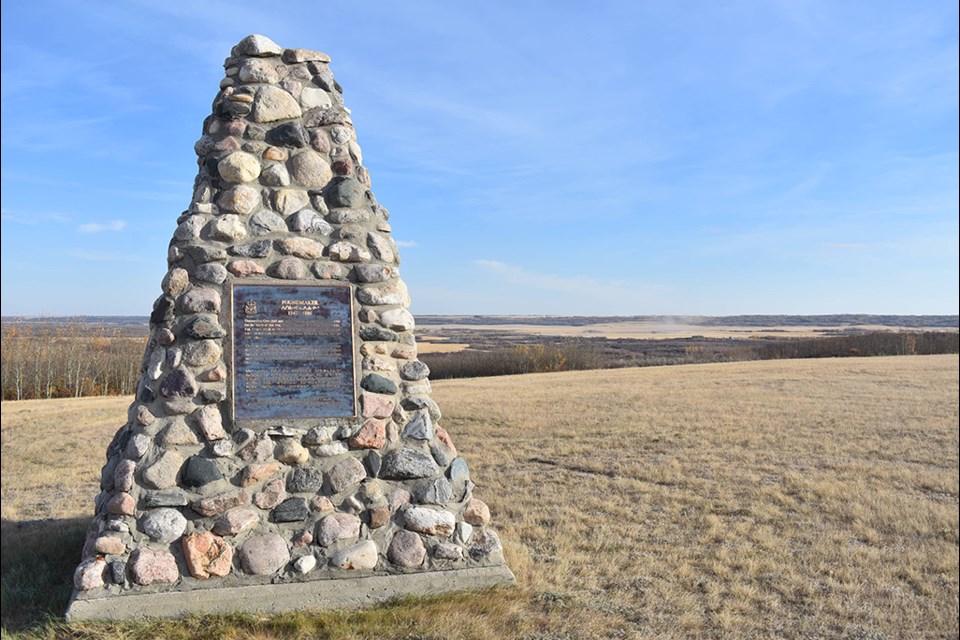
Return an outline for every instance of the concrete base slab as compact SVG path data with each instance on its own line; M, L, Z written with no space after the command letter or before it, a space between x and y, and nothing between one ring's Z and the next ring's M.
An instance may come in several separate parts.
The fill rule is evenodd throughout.
M117 595L100 598L77 599L75 591L66 612L67 621L103 619L117 620L153 617L182 617L190 614L240 611L250 613L271 613L294 610L359 608L407 595L434 595L455 591L468 590L515 583L515 577L506 565L498 566L392 575L374 575L354 578L319 580L304 582L203 589L181 592Z

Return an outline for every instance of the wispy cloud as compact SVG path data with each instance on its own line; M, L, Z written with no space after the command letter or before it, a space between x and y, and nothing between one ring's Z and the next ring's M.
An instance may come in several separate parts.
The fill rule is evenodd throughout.
M108 231L118 232L126 228L127 224L124 220L115 220L104 223L88 223L82 224L77 227L78 231L85 233L100 233Z
M655 291L665 291L666 287L654 284L625 282L618 280L604 280L582 275L563 275L531 271L521 266L513 265L496 260L478 259L472 263L511 284L524 286L539 290L557 292L592 298L611 297L624 298L650 294Z
M395 239L394 241L397 246L401 248L411 248L419 246L415 241L399 240Z
M18 211L13 211L5 208L0 210L0 217L5 222L10 222L27 225L34 225L46 222L69 222L71 218L70 215L58 212L43 212L33 213Z

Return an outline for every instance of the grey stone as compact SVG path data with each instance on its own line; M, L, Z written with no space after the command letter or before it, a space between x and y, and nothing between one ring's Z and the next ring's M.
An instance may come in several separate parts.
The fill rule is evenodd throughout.
M396 253L390 241L376 233L370 232L367 239L367 244L372 252L374 258L387 263L394 263L396 260Z
M397 340L398 336L393 332L377 326L369 325L365 325L360 328L359 332L361 340L368 341L376 341L393 342Z
M404 512L404 524L407 529L421 533L446 537L451 535L454 531L456 520L455 516L448 511L431 509L426 507L411 507Z
M244 239L247 235L247 231L245 226L239 216L235 214L225 214L214 221L210 227L210 237L214 240L226 242L233 242Z
M473 560L478 561L489 560L495 562L503 562L502 546L498 536L492 529L485 528L476 532L473 536L471 544L469 548L469 555Z
M286 257L270 265L268 272L272 276L280 279L293 280L299 280L306 279L309 275L308 269L300 259L293 257Z
M341 512L337 512L326 516L318 523L314 540L318 545L326 547L340 540L358 538L360 531L361 520L355 515Z
M118 461L114 471L114 481L113 485L115 490L122 491L131 491L134 481L134 472L137 465L131 460L125 460Z
M238 73L238 77L241 82L248 83L276 83L280 81L275 67L264 60L256 59L249 59L244 61Z
M289 226L291 230L301 233L328 236L333 232L332 226L328 223L316 212L309 209L303 209L292 215L288 220Z
M184 363L192 367L207 367L218 361L222 353L222 349L216 341L210 340L198 340L187 344L182 351Z
M296 148L301 148L309 145L309 137L307 132L299 122L289 122L277 126L268 132L266 136L266 141L271 144L276 146Z
M220 326L215 317L211 316L201 316L193 321L186 327L185 332L188 337L200 340L211 339L218 339L226 336L226 331Z
M356 180L351 178L336 178L324 192L325 199L330 208L358 208L365 204L366 200L366 188Z
M150 439L145 434L135 434L129 440L125 449L125 455L133 459L137 459L141 458L145 455L149 448Z
M278 523L287 522L296 522L304 520L309 516L309 508L306 499L301 497L292 497L285 500L272 510L273 521Z
M374 264L358 264L353 268L355 276L358 282L365 283L374 283L386 281L398 275L397 268L389 266Z
M308 446L324 445L332 443L337 434L340 429L336 426L317 426L310 429L305 435L303 441Z
M146 373L152 381L159 379L163 371L163 366L166 359L166 349L162 348L158 348L151 351L147 364Z
M426 556L426 549L423 544L421 537L417 533L401 530L395 534L388 548L387 557L393 564L405 568L421 567Z
M198 488L210 483L223 479L223 476L215 462L211 459L199 456L191 456L184 466L181 476L181 482L182 486L190 488Z
M172 322L174 314L174 299L168 296L160 296L154 303L150 319L150 324L158 326L167 326Z
M166 450L150 465L141 473L142 481L147 487L155 489L166 489L177 485L177 475L184 461L183 457L175 451L171 450Z
M215 284L222 284L227 278L227 268L221 264L213 262L200 265L194 273L197 279L202 282L209 282Z
M286 224L283 218L275 213L265 210L261 210L252 216L249 221L250 230L253 235L265 235L287 229Z
M402 437L428 441L432 440L435 434L432 422L428 412L422 410L417 412L414 418L405 427L402 433Z
M247 573L257 575L268 575L276 572L285 566L290 559L290 554L284 539L274 533L267 534L251 536L241 545L239 553L243 570Z
M278 87L268 85L259 88L256 95L252 112L253 120L258 123L264 123L299 118L302 112L298 103L289 93Z
M104 588L105 584L104 579L107 568L107 562L101 558L94 557L85 560L79 564L75 571L73 581L74 586L77 591L87 591Z
M174 239L177 241L185 242L199 238L200 232L206 222L206 218L201 215L194 215L179 224L174 233Z
M261 181L268 186L283 187L290 185L290 175L284 165L276 163L267 166L261 173Z
M347 457L335 465L331 470L328 476L331 488L334 494L339 494L364 480L367 477L366 470L361 462L357 459L353 457Z
M161 508L150 512L140 519L141 529L155 541L163 543L173 542L182 536L186 528L187 520L178 510L171 508Z
M434 549L433 555L436 560L458 560L462 559L463 553L463 549L458 545L447 542L441 542Z
M420 361L412 361L403 365L400 369L401 376L404 380L413 381L417 381L425 379L429 376L430 371L428 366L424 363Z
M294 256L306 259L316 259L322 257L324 248L322 244L310 238L298 237L289 237L280 239L276 242L276 246L280 253Z
M319 51L300 48L285 49L282 55L283 61L289 64L315 61L324 63L328 63L332 60L327 54Z
M398 390L397 386L395 382L378 374L368 374L361 382L361 387L366 390L374 393L389 394L395 394Z
M221 306L221 297L219 292L212 288L195 287L186 292L179 298L180 308L185 313L199 313L210 312L215 313L219 311Z
M417 503L424 504L432 504L441 506L445 506L452 500L453 494L453 490L450 482L446 478L440 477L423 484L415 491L414 498Z
M122 585L126 582L126 562L122 560L114 560L109 563L109 569L111 581L115 584Z
M456 540L465 545L471 538L473 531L473 526L466 522L460 521L456 526Z
M370 286L358 289L357 294L357 298L362 304L379 305L391 305L408 306L410 301L408 292L405 285L400 279L392 281L386 285L374 286Z
M226 259L227 253L221 248L209 245L192 245L185 248L188 255L195 263L202 263L222 261Z
M172 507L185 506L189 503L189 499L185 492L179 489L172 489L170 490L145 492L141 498L142 508Z
M454 483L464 483L470 479L470 475L467 463L462 457L457 457L452 462L448 471L449 479Z
M344 454L348 452L348 448L346 444L338 441L329 444L316 446L311 448L312 454L317 457L335 457Z
M233 246L229 249L230 254L241 257L254 258L259 258L266 257L271 253L272 243L270 240L259 240L249 244Z
M232 53L235 56L242 55L262 57L280 56L283 52L283 48L278 45L268 37L257 34L253 34L245 37L233 48Z
M293 493L313 493L321 490L323 483L323 471L311 468L296 468L288 475L286 487L288 492Z
M432 457L420 450L403 447L391 450L384 457L379 477L386 479L401 480L430 477L438 473L439 469Z

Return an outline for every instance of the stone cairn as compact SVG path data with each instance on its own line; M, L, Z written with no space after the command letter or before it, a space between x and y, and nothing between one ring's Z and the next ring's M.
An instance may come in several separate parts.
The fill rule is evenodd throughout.
M191 206L180 217L169 248L168 269L150 319L150 334L137 393L126 422L109 445L94 517L75 576L72 607L86 599L255 585L292 583L349 577L406 574L503 565L502 550L486 505L474 497L468 467L440 422L442 413L432 399L427 366L418 360L407 290L399 276L397 247L390 237L389 213L374 198L350 116L323 52L282 48L265 36L244 37L224 63L226 73L195 148L199 166ZM231 372L229 334L221 314L231 282L350 282L356 303L359 418L339 424L300 429L279 423L259 431L233 425L228 407Z

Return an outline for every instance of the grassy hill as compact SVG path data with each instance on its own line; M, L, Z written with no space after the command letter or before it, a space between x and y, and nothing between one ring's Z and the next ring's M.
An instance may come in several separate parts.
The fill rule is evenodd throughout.
M130 624L65 624L61 618L107 442L125 415L129 397L2 403L3 637L248 638L590 638L785 637L903 638L958 637L958 359L957 355L885 358L747 362L658 368L591 371L443 381L434 384L446 426L473 468L478 496L490 504L518 588L395 603L360 613L299 613L272 617L222 616Z

